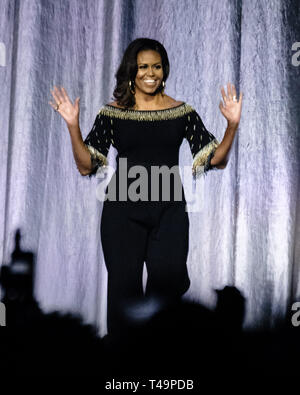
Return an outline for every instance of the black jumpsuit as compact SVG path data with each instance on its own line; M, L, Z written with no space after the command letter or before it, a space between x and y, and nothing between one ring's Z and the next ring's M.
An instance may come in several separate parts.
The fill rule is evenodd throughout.
M107 193L111 185L114 192L104 202L101 223L101 238L105 262L108 273L108 293L107 316L108 332L112 333L121 328L122 317L127 306L133 301L143 296L142 275L145 261L148 275L145 295L166 298L178 298L186 292L190 284L186 263L188 254L189 222L184 194L180 180L179 185L181 199L175 194L176 186L178 191L178 174L179 149L184 137L188 140L193 157L193 176L204 173L213 168L210 162L219 143L213 135L207 131L199 115L190 105L184 103L170 109L145 111L132 110L117 108L108 104L101 108L96 118L92 129L84 141L91 154L92 170L90 177L107 165L107 155L111 143L117 150L117 168L106 190ZM160 176L157 184L150 183L154 176L150 173L153 166L176 169L170 176L170 194L164 195L162 191L166 179ZM146 183L138 186L137 181L142 179L141 173L134 173L136 177L128 172L136 165L145 168L149 177L143 179ZM129 193L131 187L138 199Z

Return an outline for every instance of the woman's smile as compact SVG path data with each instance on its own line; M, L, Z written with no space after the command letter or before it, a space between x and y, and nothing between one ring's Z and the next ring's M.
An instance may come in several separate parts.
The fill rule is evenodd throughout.
M135 86L138 91L147 94L147 93L152 95L159 87L163 79L163 73L162 62L160 54L155 51L151 50L145 51L139 51L137 58L137 64L138 68L135 80Z
M152 86L156 85L156 80L150 79L146 79L148 80L144 80L144 83L148 86Z

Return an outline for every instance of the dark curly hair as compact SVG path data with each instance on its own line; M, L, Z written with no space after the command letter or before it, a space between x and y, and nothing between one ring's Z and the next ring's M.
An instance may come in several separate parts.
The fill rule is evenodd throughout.
M112 96L117 100L117 104L126 108L131 108L136 104L134 95L130 92L129 85L129 80L134 82L138 70L137 63L137 56L140 51L147 50L153 50L159 53L161 57L163 72L163 81L167 80L169 73L169 61L167 53L163 45L159 42L155 40L147 38L137 38L129 44L124 54L120 65L115 75L117 82ZM164 89L161 84L156 90L155 94L160 92Z

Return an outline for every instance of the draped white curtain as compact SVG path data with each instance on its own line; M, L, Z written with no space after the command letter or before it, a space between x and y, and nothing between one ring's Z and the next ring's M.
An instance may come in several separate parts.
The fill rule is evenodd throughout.
M299 264L300 260L299 182L300 112L299 86L300 68L292 64L292 44L300 40L298 1L227 0L221 2L217 0L122 0L0 0L0 126L1 130L0 205L0 248L3 264L8 264L13 247L15 230L20 226L22 237L22 248L36 252L35 296L45 312L55 309L81 314L85 321L97 325L102 336L106 331L106 286L107 276L100 239L100 223L102 206L96 196L97 178L89 179L79 174L74 161L68 131L64 122L49 106L50 90L55 84L64 86L72 99L81 96L80 125L83 137L87 135L100 107L111 100L115 81L115 74L124 50L133 39L140 37L154 38L162 42L168 52L171 72L166 84L166 94L195 106L207 127L221 142L227 124L219 111L220 87L231 80L244 94L242 118L231 152L229 164L225 170L212 171L196 185L200 191L200 209L190 213L190 247L188 264L192 285L185 296L214 309L216 298L215 290L228 285L236 286L248 300L245 327L273 326L287 314L292 301L300 300ZM188 144L184 141L180 153L180 164L192 164Z

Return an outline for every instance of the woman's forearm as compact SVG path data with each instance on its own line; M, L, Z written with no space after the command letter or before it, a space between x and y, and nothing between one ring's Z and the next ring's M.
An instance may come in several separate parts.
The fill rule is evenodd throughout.
M228 125L226 130L222 141L216 149L215 153L210 163L218 168L222 168L226 167L227 163L228 163L230 151L236 132L238 128L238 124L228 124Z
M86 147L83 141L79 125L72 126L68 125L68 129L70 134L72 146L73 153L77 168L81 175L85 176L89 174L92 170L91 157L90 153Z

